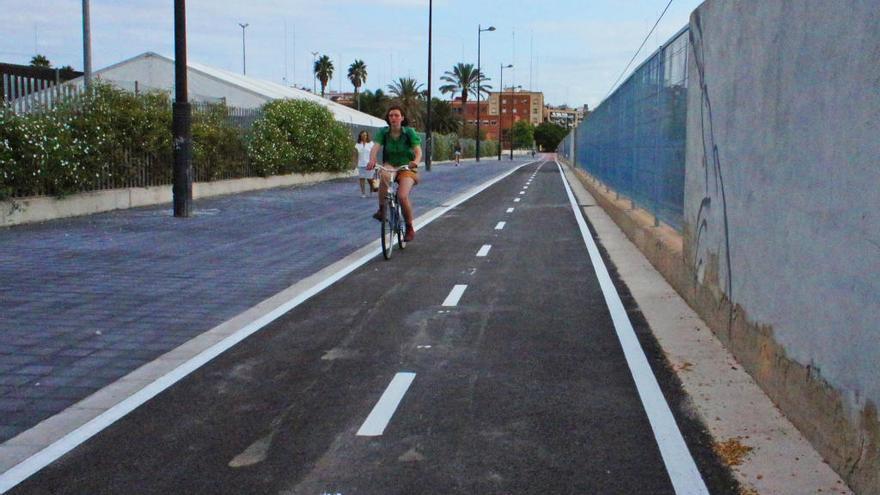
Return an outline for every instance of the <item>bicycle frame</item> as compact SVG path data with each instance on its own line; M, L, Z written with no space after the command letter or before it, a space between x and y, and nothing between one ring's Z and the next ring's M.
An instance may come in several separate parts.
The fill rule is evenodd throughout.
M398 184L396 181L396 176L399 171L410 169L407 165L396 169L384 165L376 166L376 176L379 176L380 170L389 173L389 178L385 200L385 218L382 222L381 229L381 242L383 254L386 259L390 259L393 247L393 237L396 236L399 249L403 250L406 246L405 235L406 223L399 200L398 193Z

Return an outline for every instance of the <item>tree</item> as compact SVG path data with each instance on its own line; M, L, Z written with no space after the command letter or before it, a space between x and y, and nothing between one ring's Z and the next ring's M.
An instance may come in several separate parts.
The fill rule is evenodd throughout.
M359 111L360 109L359 88L363 85L367 77L367 68L365 64L362 60L357 59L349 66L348 73L348 78L354 86L355 92L355 99L357 102L357 107Z
M398 103L403 109L411 126L417 126L421 127L421 117L420 113L423 94L421 90L422 85L412 78L399 78L399 80L394 82L388 86L389 93L394 96Z
M447 83L439 88L440 92L444 94L451 93L454 98L455 93L460 92L462 103L462 112L470 95L477 97L477 87L479 78L480 90L481 93L488 95L492 87L484 83L490 80L484 75L480 76L472 64L457 63L452 71L446 71L440 79Z
M550 122L543 122L535 128L534 137L537 145L544 151L551 151L556 149L561 141L570 132L566 128Z
M31 67L44 68L51 68L51 64L48 58L41 54L37 54L31 59L30 63Z
M534 126L527 120L518 120L513 125L511 130L513 147L518 148L531 148L534 141Z
M381 89L377 89L374 93L368 90L364 91L360 96L361 111L379 118L384 119L389 100Z
M332 78L334 70L334 67L328 55L322 55L314 64L314 72L321 83L321 96L324 98L326 86Z
M462 121L454 112L452 106L449 102L441 100L437 98L432 98L432 116L431 125L432 131L443 134L458 133L461 127Z

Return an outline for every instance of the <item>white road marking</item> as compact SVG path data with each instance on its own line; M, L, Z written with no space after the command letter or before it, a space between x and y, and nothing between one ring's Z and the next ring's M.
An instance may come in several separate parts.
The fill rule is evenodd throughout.
M354 253L360 256L326 276L314 275L297 283L307 286L290 299L268 311L230 334L221 341L208 347L159 378L103 412L88 422L65 434L53 433L47 446L0 474L0 494L4 493L108 427L180 380L254 333L371 260L381 252L380 241L375 240ZM539 161L535 160L521 165L472 188L448 201L448 206L435 208L416 220L416 229L422 228L457 206L525 166Z
M358 431L356 436L379 436L383 434L385 429L403 397L417 374L414 373L402 372L396 374Z
M477 253L476 256L479 257L486 257L489 252L491 248L491 245L483 245Z
M561 166L556 162L558 168L601 288L619 340L622 346L628 366L636 384L638 393L646 412L670 479L677 494L709 494L708 490L698 470L647 360L644 352L640 345L626 311L579 208Z
M521 198L516 198L515 197L514 202L520 202L521 200Z
M442 304L442 306L457 306L458 303L468 285L455 285L447 297Z
M506 210L507 213L511 213L514 212L514 208L512 207Z
M502 221L501 221L495 226L495 230L502 230L506 224L506 222Z
M521 195L525 194L525 191L520 191L519 195L520 194Z

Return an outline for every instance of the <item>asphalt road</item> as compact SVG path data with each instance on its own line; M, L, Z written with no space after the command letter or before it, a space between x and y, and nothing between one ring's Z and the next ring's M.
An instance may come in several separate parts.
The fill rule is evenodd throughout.
M10 493L143 493L416 494L655 494L676 493L633 377L555 163L543 162L525 166L419 231L415 241L386 261L379 256L296 308L14 488ZM703 429L680 410L683 402L655 347L648 341L646 350L711 493L731 491L729 476L707 452ZM371 432L369 417L388 401L386 411ZM456 300L455 286L467 286ZM396 384L399 402L391 395Z

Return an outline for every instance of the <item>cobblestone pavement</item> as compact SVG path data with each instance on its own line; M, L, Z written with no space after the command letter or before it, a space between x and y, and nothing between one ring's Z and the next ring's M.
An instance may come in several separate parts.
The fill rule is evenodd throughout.
M0 443L11 438L199 334L232 317L374 240L379 229L370 216L376 209L376 197L361 198L355 178L306 186L282 188L195 201L195 215L188 219L173 219L169 206L141 208L0 229ZM467 161L460 168L438 163L430 173L422 172L422 181L413 194L417 216L443 203L447 199L523 162L485 160L478 165Z

